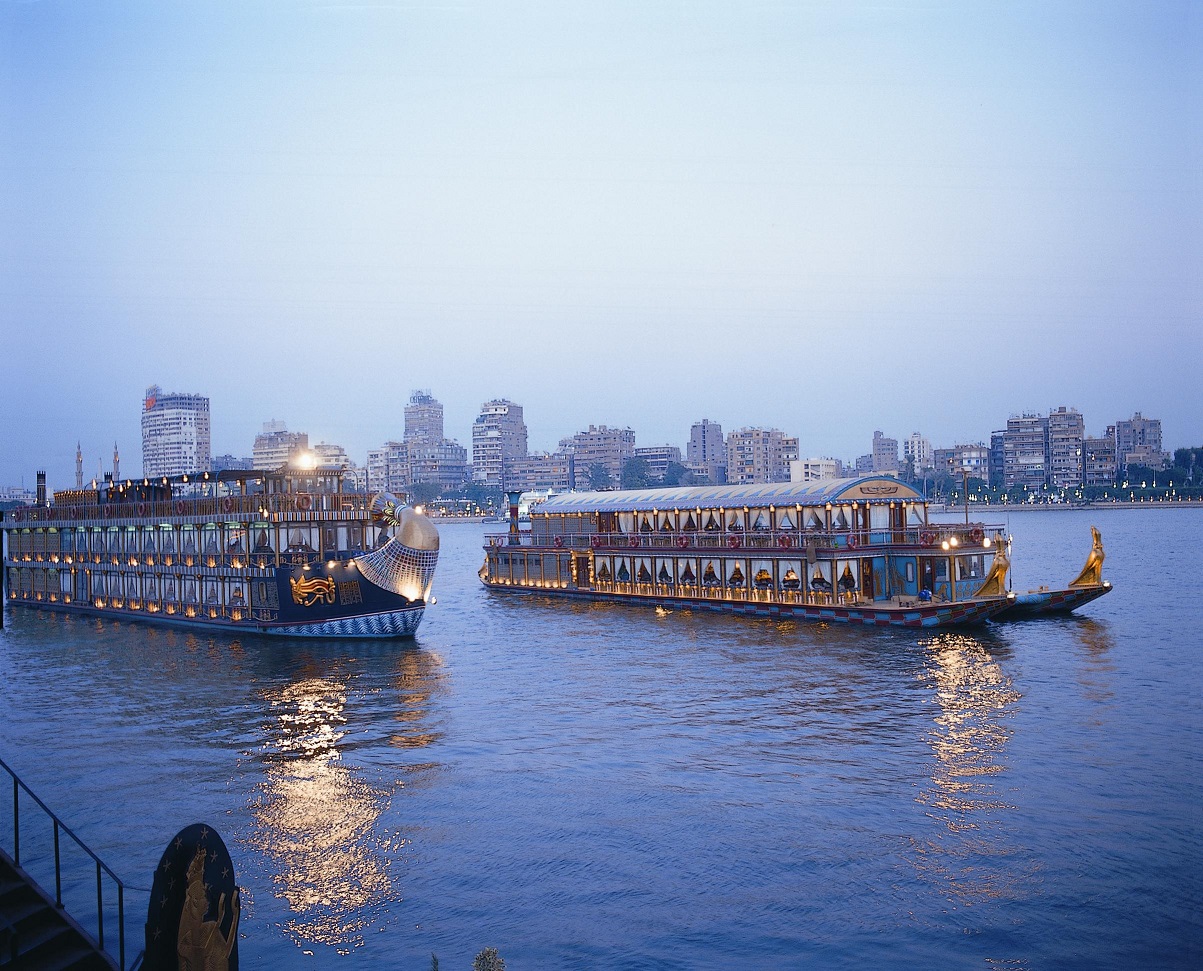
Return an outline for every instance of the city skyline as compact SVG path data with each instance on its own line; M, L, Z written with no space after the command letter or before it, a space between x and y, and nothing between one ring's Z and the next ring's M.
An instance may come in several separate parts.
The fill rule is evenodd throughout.
M391 449L404 448L407 443L431 445L426 439L443 428L443 403L428 389L417 389L410 395L403 432L371 448L362 457L350 452L338 441L315 441L303 430L289 429L287 421L275 418L262 422L251 449L224 451L214 446L209 457L230 459L235 464L221 467L270 469L278 466L297 450L319 453L319 462L337 455L352 468L360 468L366 472ZM866 451L859 450L845 455L822 455L805 447L805 441L785 430L760 426L727 427L723 441L747 433L782 437L795 459L813 462L833 462L850 474L891 468L903 470L911 449L922 448L928 461L933 452L953 453L982 451L983 460L995 438L1018 421L1022 425L1034 420L1047 426L1051 418L1073 416L1077 420L1083 445L1098 440L1085 416L1072 406L1060 405L1043 413L1031 412L1013 413L989 432L978 437L952 442L934 441L919 428L904 436L883 435L880 429L874 429ZM678 454L676 461L708 463L705 459L690 459L687 455L691 438L706 426L721 430L724 422L706 417L693 420L689 433L677 441L651 443L640 439L638 429L609 428L609 432L629 435L630 455L670 449ZM1117 440L1130 433L1124 426L1150 424L1156 427L1160 451L1167 456L1177 447L1196 447L1192 444L1163 441L1161 420L1135 411L1130 419L1115 417L1099 427L1112 435L1112 452ZM71 459L77 476L82 472L85 480L102 480L112 469L111 463L120 452L120 442L115 442L111 454L98 456L96 465L91 467L87 449L77 442ZM607 427L591 425L571 435L562 436L554 449L527 448L513 454L533 458L561 454L577 440L608 431ZM521 403L495 399L483 403L474 428L478 429L493 405L515 410L525 442L528 425L522 422L523 410ZM466 454L467 481L472 481L472 438L466 448L453 439L441 440L439 444L452 447ZM133 470L132 461L136 453L127 453L123 458L122 478L146 477L145 469ZM207 417L209 400L206 396L184 392L167 392L170 398L195 398L203 401ZM37 471L48 471L50 488L64 488L66 483L57 481L55 472L40 464ZM435 457L432 453L420 459L435 468L448 456ZM14 482L0 482L0 487L19 488L25 485L23 476ZM617 466L611 470L611 478L617 482L620 472ZM153 386L146 393L163 394L161 387ZM146 398L138 403L144 410L153 399ZM1138 442L1121 443L1122 448L1135 448ZM724 443L722 461L726 461L728 445ZM893 460L882 462L883 454L892 455ZM146 434L144 429L141 441L145 449ZM488 477L477 474L476 479L483 481ZM885 453L879 454L879 445L885 447ZM270 460L262 460L271 451ZM412 481L428 481L425 477Z
M140 435L130 406L151 382L211 398L214 452L240 452L272 414L357 457L395 436L410 388L441 388L449 438L468 444L478 404L486 395L521 402L532 419L530 450L547 450L590 423L635 428L643 444L684 444L682 430L706 414L730 428L778 428L799 438L805 454L855 457L874 428L901 439L917 428L934 442L980 441L1010 416L1070 403L1086 417L1088 435L1139 410L1161 418L1166 442L1192 446L1203 434L1203 404L1192 390L1203 347L1199 267L1203 265L1198 138L1200 19L1192 3L1017 4L995 9L837 4L594 8L251 3L186 9L138 2L105 9L49 2L0 8L0 41L7 66L0 146L0 320L12 362L0 387L0 483L29 482L38 467L69 483L76 441L83 442L87 476L119 441L128 468Z

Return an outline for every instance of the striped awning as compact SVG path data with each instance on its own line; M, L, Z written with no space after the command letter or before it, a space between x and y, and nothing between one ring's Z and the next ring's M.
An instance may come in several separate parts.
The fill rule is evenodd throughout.
M887 503L891 501L922 501L921 494L895 477L878 476L820 480L804 483L774 483L770 484L673 487L654 489L567 493L551 497L532 509L532 516L605 512L751 507L814 506L829 503Z

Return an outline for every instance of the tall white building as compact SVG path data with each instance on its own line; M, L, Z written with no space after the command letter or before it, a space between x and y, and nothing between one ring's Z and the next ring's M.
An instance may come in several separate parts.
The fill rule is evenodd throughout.
M687 445L686 460L692 466L704 469L711 483L720 484L727 482L727 448L721 424L704 419L691 425L690 439Z
M934 453L930 440L914 431L903 443L904 460L910 460L913 473L920 474L934 467Z
M523 410L521 406L504 399L484 402L472 430L472 472L474 481L498 488L505 488L505 470L509 460L525 458L527 454L527 428L523 419Z
M210 410L208 397L199 394L165 393L157 384L147 388L141 419L143 475L147 477L171 476L211 470Z

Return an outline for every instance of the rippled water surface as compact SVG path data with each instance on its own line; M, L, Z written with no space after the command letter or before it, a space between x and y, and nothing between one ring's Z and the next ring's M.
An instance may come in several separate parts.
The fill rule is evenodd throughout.
M1015 587L1065 583L1077 573L1090 547L1089 524L1102 529L1114 592L1071 617L924 636L519 597L484 591L476 578L484 526L446 525L433 605L415 642L339 644L210 637L134 624L9 609L0 642L2 756L130 885L146 887L167 840L192 821L212 823L227 841L244 891L240 950L243 968L385 967L466 969L482 946L497 946L509 968L1185 968L1203 965L1203 716L1198 552L1203 546L1203 510L1013 513ZM130 934L140 935L147 894L129 892ZM22 857L46 855L23 809ZM0 818L11 835L11 797Z

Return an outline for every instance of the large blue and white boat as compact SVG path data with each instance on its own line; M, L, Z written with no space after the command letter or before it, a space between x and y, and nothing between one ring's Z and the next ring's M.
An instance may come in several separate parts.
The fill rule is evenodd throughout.
M341 471L283 469L277 472L239 471L103 484L96 488L58 492L49 503L40 490L36 505L6 512L3 519L6 599L10 605L95 614L205 628L294 637L351 638L392 638L413 636L428 604L439 548L438 532L426 516L386 494L373 497L344 491Z

